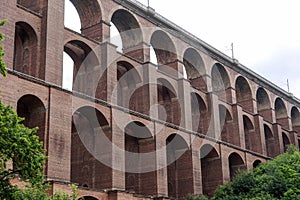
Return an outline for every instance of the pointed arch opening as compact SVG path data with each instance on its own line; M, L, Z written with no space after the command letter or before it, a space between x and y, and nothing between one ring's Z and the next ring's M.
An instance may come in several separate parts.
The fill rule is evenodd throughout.
M212 85L212 91L218 96L220 100L226 101L230 101L230 99L231 95L229 95L230 85L230 81L229 76L226 70L221 64L217 63L213 65L211 73Z
M264 119L270 122L272 121L272 110L269 96L265 90L265 89L259 87L256 93L257 109L259 114L263 116Z
M198 132L202 134L206 134L209 126L210 116L206 105L204 101L198 94L193 92L192 94L191 92L191 102L192 120L192 130L196 132Z
M201 166L202 184L203 190L203 194L209 197L212 197L216 188L223 183L222 179L223 175L222 170L222 166L221 159L218 153L214 147L208 144L206 144L201 147L200 152Z
M14 70L37 78L44 79L45 77L44 70L43 70L38 62L38 56L39 58L38 49L38 41L36 33L32 27L28 24L24 22L17 22L15 25L14 51Z
M285 104L281 98L277 98L275 101L275 110L276 122L279 123L282 127L283 128L288 130L289 128L289 123L288 119L287 110Z
M184 139L180 135L176 134L171 134L166 140L167 152L167 169L168 191L168 197L177 199L181 199L185 197L188 193L193 193L193 176L191 152L188 145Z
M250 86L248 82L244 77L240 76L236 79L235 87L236 91L236 97L237 103L241 105L243 109L253 113L253 103L252 92Z
M246 166L245 163L240 155L236 153L232 153L232 155L231 153L228 159L229 161L230 178L230 180L234 180L233 179L237 174L240 171L246 170Z
M111 142L112 138L111 133L111 129L105 116L98 110L92 107L84 106L75 111L72 117L71 150L71 182L75 183L81 186L98 189L112 188L112 169L108 166L112 166L112 151Z
M156 163L155 156L150 156L153 160L149 160L149 156L145 156L150 154L147 153L155 153L155 141L150 131L144 124L140 122L135 121L130 123L126 126L124 131L125 133L125 188L127 191L134 192L138 194L149 195L154 195L156 191L156 172L150 169L155 169ZM144 156L140 156L144 154Z
M203 77L206 73L205 66L203 60L200 55L196 50L192 48L188 48L185 52L183 58L184 68L185 66L186 77L190 82L192 86L198 89L205 91L207 91L207 85Z

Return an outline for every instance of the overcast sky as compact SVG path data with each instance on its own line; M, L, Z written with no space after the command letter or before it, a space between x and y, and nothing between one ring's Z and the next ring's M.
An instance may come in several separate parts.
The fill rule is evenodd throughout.
M300 98L300 0L197 0L149 0L151 6L160 14L168 19L219 50L231 56L230 45L233 41L235 58L241 63L274 83L287 91L287 79L289 80L291 93ZM143 4L147 5L147 0L138 0ZM71 21L75 20L72 16ZM67 9L72 9L67 6Z

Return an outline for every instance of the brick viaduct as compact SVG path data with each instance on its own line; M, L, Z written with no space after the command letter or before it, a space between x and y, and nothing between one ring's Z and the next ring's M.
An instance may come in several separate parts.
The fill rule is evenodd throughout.
M79 14L81 22L81 34L64 27L64 0L0 0L0 19L10 20L0 31L5 34L5 61L9 70L8 77L0 79L0 96L2 101L13 106L20 116L26 117L25 124L30 127L39 126L38 134L46 149L48 158L45 174L53 189L68 190L67 183L76 183L80 186L79 194L87 199L166 199L170 198L181 199L188 193L202 193L210 196L218 185L230 180L238 169L250 169L285 151L289 143L299 147L300 139L300 101L236 61L230 58L156 13L151 9L131 0L71 0ZM73 92L62 88L64 51L74 60L73 85ZM115 153L115 148L96 138L100 130L106 137L108 142L127 152L143 154L152 152L154 156L140 164L140 158L128 161L127 153ZM118 52L117 47L109 42L111 23L116 26L122 37L123 53ZM157 65L150 62L150 48L155 50ZM155 169L142 173L134 173L146 165ZM96 159L96 155L104 157L106 165ZM88 142L89 150L82 144ZM95 113L94 117L88 113Z

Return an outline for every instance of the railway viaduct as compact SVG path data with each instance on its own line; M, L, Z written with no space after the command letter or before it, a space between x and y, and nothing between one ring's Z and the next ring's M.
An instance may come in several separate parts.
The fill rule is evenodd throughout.
M81 33L76 32L64 27L64 0L0 0L0 19L9 19L8 23L0 29L6 38L4 42L5 59L8 69L8 77L0 79L0 98L4 103L12 105L21 117L26 117L24 123L30 127L39 127L38 135L47 150L48 159L45 170L46 179L52 183L53 190L69 190L68 183L75 183L79 185L79 194L87 200L102 199L181 199L189 193L201 193L211 196L217 186L233 178L238 169L248 170L284 152L289 144L300 145L300 101L295 97L226 55L176 25L158 14L152 8L144 6L133 0L71 0L78 13L81 23ZM111 28L113 24L120 33L122 50L118 51L116 45L111 42ZM63 63L63 52L69 55L74 63L72 72L67 71ZM63 73L68 73L73 77L72 90L63 88Z

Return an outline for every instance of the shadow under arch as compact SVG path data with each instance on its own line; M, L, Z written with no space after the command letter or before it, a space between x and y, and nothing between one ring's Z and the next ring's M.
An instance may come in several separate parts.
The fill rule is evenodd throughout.
M131 57L132 57L141 61L144 61L144 52L142 44L143 40L143 34L138 21L137 20L134 15L133 15L129 12L128 11L123 9L119 9L114 12L111 18L111 21L115 26L120 34L122 41L123 52Z
M294 106L293 106L291 110L291 116L292 126L293 130L297 132L299 135L300 131L300 113L298 108Z
M27 9L28 9L37 13L40 13L42 10L42 6L44 2L44 0L17 0L17 4L22 6L26 8Z
M67 63L67 64L71 65L73 64L72 89L77 92L82 93L89 96L94 97L101 99L106 100L106 86L102 83L106 82L106 71L103 72L104 69L101 69L100 64L98 58L92 49L92 48L83 42L78 40L71 40L64 45L64 52L68 54L73 61L73 63ZM63 68L63 73L70 73L65 66ZM97 77L101 75L101 77Z
M212 197L216 188L221 184L223 183L223 179L222 164L221 158L216 150L213 146L209 144L206 144L201 147L200 152L201 172L202 182L203 194L209 197Z
M248 116L244 115L243 116L243 122L245 141L245 145L246 149L250 150L255 152L262 153L262 147L260 139L260 137L259 133L256 132L253 122L250 120Z
M275 110L276 122L280 124L282 127L288 130L289 128L289 124L287 112L286 106L282 99L280 98L276 98L275 103Z
M80 18L81 24L81 30L82 34L89 38L94 39L100 42L102 41L102 35L103 29L101 21L102 19L102 13L100 5L98 0L83 0L85 1L79 0L70 0L76 9Z
M240 76L236 79L235 85L236 93L236 97L237 103L241 105L243 109L252 113L254 112L254 107L253 103L252 92L250 86L248 82L244 77Z
M189 147L184 138L177 134L172 134L166 139L167 153L166 151L167 161L167 170L168 192L168 197L177 199L181 199L185 197L190 193L193 193L193 174L192 155L192 151Z
M211 117L206 104L199 94L192 92L191 95L191 100L192 128L193 131L198 132L202 134L207 134L207 129L208 131L210 121L210 117Z
M171 84L170 82L165 79L161 78L157 78L157 92L158 104L160 105L158 108L158 118L161 120L177 125L179 125L181 121L181 110L179 100L176 93L175 89Z
M163 72L172 76L177 77L178 77L178 67L177 58L178 60L177 51L174 43L168 34L161 30L156 30L151 36L150 44L153 48L157 59L158 69Z
M126 125L124 130L125 136L125 188L127 191L134 192L138 194L149 195L155 195L157 190L156 185L156 171L152 169L156 169L156 156L154 155L156 145L155 140L150 131L143 123L137 121L133 121ZM150 155L146 153L151 153L153 154L149 159L149 156L140 156L144 154Z
M27 127L32 128L38 127L37 135L39 138L39 140L43 142L43 145L45 149L46 147L46 140L45 142L46 136L45 137L46 129L45 131L46 125L46 108L42 101L36 96L29 94L23 96L18 100L17 105L17 110L18 116L24 118L23 124Z
M196 50L192 48L189 48L184 52L183 61L186 72L187 77L186 77L190 82L192 86L198 89L205 91L207 91L207 85L203 77L206 73L205 66L203 60L200 55Z
M142 80L138 72L134 67L134 66L129 63L125 61L120 61L118 62L117 63L117 76L118 86L117 91L117 103L118 105L131 110L137 111L141 111L143 109L138 105L143 105L143 95L138 93L137 90L142 82ZM142 92L144 91L139 91Z
M246 170L246 166L244 161L241 156L237 153L233 152L235 153L231 153L228 158L229 164L230 180L234 180L233 179L237 174L238 172L242 170Z
M276 138L273 133L271 129L265 123L264 126L264 133L266 146L266 150L267 156L271 157L272 158L278 155L279 153L278 147L279 145Z
M111 132L111 128L105 116L98 110L89 106L84 106L75 111L72 117L71 149L71 182L90 188L103 189L112 188L112 152L111 143L112 137ZM110 144L106 144L109 140Z
M228 73L224 67L219 63L217 63L213 65L211 72L212 90L219 98L219 99L224 101L231 102L230 88L231 87L230 80Z
M45 78L44 70L39 63L37 63L39 57L38 48L38 40L37 35L35 31L32 27L32 26L25 22L16 22L15 26L14 53L14 70L37 78L42 79L44 80Z
M256 93L257 109L259 114L263 116L263 118L271 122L272 120L272 110L269 96L265 90L265 89L261 87L259 88L258 88Z
M282 134L283 148L284 152L286 152L288 148L288 147L291 143L291 142L287 134L283 132Z
M227 108L223 105L220 104L219 107L219 118L220 124L221 136L220 137L222 141L230 143L235 145L240 146L240 138L238 130L234 129L233 119L231 114Z

